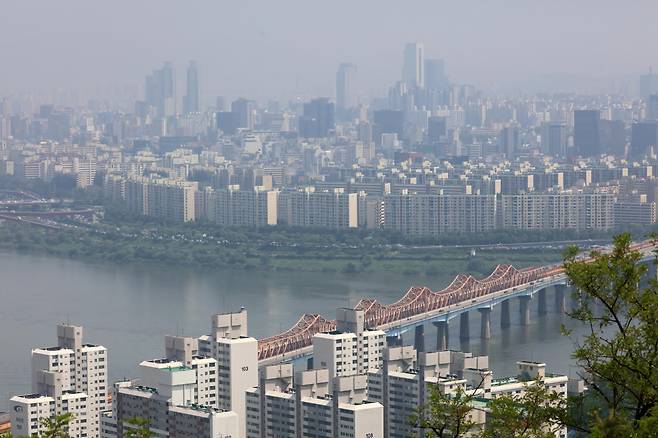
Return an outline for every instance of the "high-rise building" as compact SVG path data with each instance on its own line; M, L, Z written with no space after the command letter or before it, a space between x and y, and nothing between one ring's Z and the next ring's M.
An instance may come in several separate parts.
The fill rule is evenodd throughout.
M356 65L349 63L341 63L336 74L336 109L340 112L356 107L357 102L356 101L355 84L354 84L356 72Z
M404 112L395 110L379 110L374 112L374 127L373 132L376 143L380 143L382 134L397 134L398 138L402 138L404 131Z
M646 109L646 120L654 121L658 120L658 94L652 94L647 98Z
M126 181L125 189L126 203L129 210L137 214L182 222L195 220L195 195L198 189L198 182L164 178L132 177Z
M195 61L191 61L188 67L187 72L186 94L183 99L183 109L184 113L193 113L199 111L199 94L198 71L197 65Z
M426 59L424 64L425 86L428 90L439 90L447 88L448 84L445 72L445 64L443 59Z
M658 93L658 74L653 73L652 69L650 67L648 73L640 76L640 97L645 100L652 94Z
M625 155L626 144L627 142L626 127L623 120L602 120L599 121L599 129L600 149L601 153L611 154L619 157Z
M73 438L83 437L98 438L100 433L100 413L108 407L107 352L105 347L83 343L83 327L62 324L57 326L58 343L56 347L38 348L32 350L31 364L32 372L32 394L12 397L10 401L12 405L12 422L14 436L39 434L43 425L41 420L69 412L75 414L68 428L68 434Z
M574 145L576 150L576 154L583 157L592 157L601 154L600 135L600 112L597 110L576 110L574 113Z
M216 358L218 365L217 390L218 391L217 406L220 409L233 411L237 414L240 422L240 436L245 436L245 421L246 415L245 400L246 390L258 385L258 342L255 338L247 336L247 312L244 308L238 312L213 315L210 336L202 336L199 340L199 352L203 356Z
M631 130L631 142L629 155L633 157L642 158L653 151L655 153L658 149L658 122L654 121L644 121L644 122L633 123Z
M287 190L280 192L277 209L279 222L296 227L318 227L338 229L345 228L358 228L358 207L359 193L346 193L341 187L333 190L315 190L315 186L298 190Z
M160 69L155 71L150 75L146 77L145 84L145 99L146 103L156 108L157 117L163 118L172 116L176 114L175 72L173 66L170 62L165 62L164 66Z
M566 157L567 141L567 132L565 123L561 122L546 122L542 124L541 138L542 152L555 157Z
M366 398L367 380L366 375L330 378L326 369L315 369L296 373L293 380L293 364L281 364L261 368L259 386L247 391L247 438L274 437L326 438L341 437L383 437L383 406L379 403L372 403Z
M515 157L518 153L520 149L520 134L518 126L507 126L502 129L500 136L500 151L505 154L508 159Z
M327 98L317 98L303 105L303 116L300 118L299 127L300 136L308 138L323 138L328 136L330 131L334 129L335 123L334 104Z
M210 222L225 226L244 226L259 227L277 224L278 192L259 188L248 190L240 190L240 186L230 185L225 189L214 190L207 187L203 193L206 207L205 218Z
M240 98L231 103L231 111L237 114L238 119L239 123L239 128L253 129L255 124L254 119L255 106L253 101L244 98Z
M424 67L425 69L424 56L424 47L422 43L415 42L405 44L402 79L410 89L424 87L425 78Z

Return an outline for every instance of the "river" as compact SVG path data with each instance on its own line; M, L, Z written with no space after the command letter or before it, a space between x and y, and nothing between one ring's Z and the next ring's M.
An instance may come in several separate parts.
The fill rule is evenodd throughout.
M85 326L85 342L105 345L109 350L109 369L111 380L123 377L134 377L139 361L163 356L165 334L201 335L209 332L211 314L246 307L249 313L249 334L258 338L274 334L291 326L302 313L321 313L332 318L337 307L354 306L361 297L374 297L385 303L393 302L413 284L425 285L435 290L445 287L453 276L422 277L416 280L412 277L385 273L369 274L283 272L212 271L135 265L125 266L89 263L46 256L26 255L6 252L0 255L0 410L7 407L7 401L13 394L30 392L30 348L56 345L56 323L68 321ZM532 303L531 325L524 327L519 324L516 299L511 305L512 327L500 329L498 308L492 313L492 339L484 343L479 340L479 315L472 315L470 332L475 335L468 345L459 345L458 318L451 322L450 348L489 354L494 375L514 374L515 361L523 359L547 362L549 371L576 375L569 355L573 348L572 342L560 335L560 324L568 322L566 316L557 312L549 294L547 315L538 315L535 299ZM435 344L435 332L431 326L426 326L427 346L430 350Z

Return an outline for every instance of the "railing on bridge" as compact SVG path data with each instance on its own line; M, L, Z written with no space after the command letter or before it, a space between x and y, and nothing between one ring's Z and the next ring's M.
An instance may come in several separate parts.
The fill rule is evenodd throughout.
M498 265L488 277L479 280L470 275L461 274L455 277L451 284L443 290L434 292L425 287L411 287L404 296L394 303L385 306L374 299L362 299L354 308L365 312L365 327L372 328L405 320L407 318L442 309L510 288L527 286L532 282L564 274L564 268L560 265L533 268L517 269L510 265ZM317 314L304 314L295 325L285 332L277 335L259 340L258 360L264 360L298 351L311 345L313 334L335 330L336 324L335 320L328 320ZM654 241L646 241L631 246L633 250L641 251L655 247Z

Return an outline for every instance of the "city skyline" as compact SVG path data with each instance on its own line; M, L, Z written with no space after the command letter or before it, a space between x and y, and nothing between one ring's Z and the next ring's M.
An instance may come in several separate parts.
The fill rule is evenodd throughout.
M380 94L401 75L403 44L416 41L425 43L425 58L445 58L449 75L460 83L472 83L491 92L518 91L609 91L613 89L637 92L636 77L658 63L650 46L658 37L649 20L656 5L649 1L636 2L632 9L613 2L577 2L562 1L532 6L519 1L515 7L497 8L495 4L479 2L473 5L419 1L411 5L384 4L389 8L373 9L368 1L350 5L350 13L340 14L341 8L337 3L312 9L291 0L273 9L272 5L245 2L238 5L203 4L202 12L180 8L152 7L152 3L131 4L131 14L124 14L125 7L101 12L81 3L73 18L55 6L39 4L44 14L30 15L30 2L8 2L3 5L11 19L0 23L4 60L11 68L3 72L2 93L37 88L49 90L63 88L93 96L97 88L118 89L140 86L140 76L165 60L170 60L182 70L190 59L196 59L203 70L203 102L212 101L216 95L262 99L334 94L333 75L341 61L358 65L357 92L372 97ZM368 13L376 24L365 24L357 18ZM47 38L36 38L32 30L36 25ZM108 24L117 22L124 23L121 31ZM467 26L459 24L467 16Z

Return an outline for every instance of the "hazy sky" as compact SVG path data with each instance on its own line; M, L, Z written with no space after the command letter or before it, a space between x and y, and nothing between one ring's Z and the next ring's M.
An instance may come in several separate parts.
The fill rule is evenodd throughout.
M335 71L339 62L348 61L358 64L358 88L362 93L377 94L400 77L403 43L416 40L425 43L427 57L444 57L451 80L493 88L558 83L568 88L571 84L632 78L653 64L658 68L658 0L471 0L264 0L260 1L242 0L166 0L0 0L0 93L21 89L77 88L92 89L99 84L132 84L141 88L144 76L167 59L175 63L180 84L190 58L199 62L202 92L206 96L288 97L296 93L333 96Z

